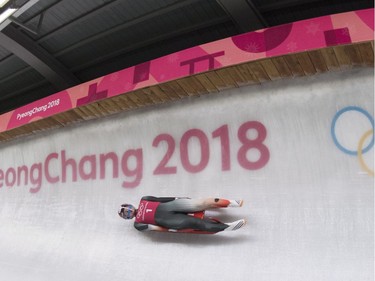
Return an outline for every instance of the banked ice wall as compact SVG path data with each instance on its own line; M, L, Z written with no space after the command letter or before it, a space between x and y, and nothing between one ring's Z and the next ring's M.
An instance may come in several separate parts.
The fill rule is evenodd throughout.
M374 280L374 162L374 94L373 69L361 68L346 71L234 89L223 93L132 112L12 142L1 147L0 182L0 280L174 280L341 280ZM118 206L125 202L136 204L142 195L243 198L246 202L242 208L212 213L227 222L243 217L248 220L248 226L236 232L213 235L198 235L137 232L130 223L117 217Z

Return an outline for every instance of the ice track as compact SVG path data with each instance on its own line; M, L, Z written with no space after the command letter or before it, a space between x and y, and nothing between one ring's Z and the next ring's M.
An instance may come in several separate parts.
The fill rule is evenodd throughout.
M373 134L363 137L366 132L373 129L374 103L373 69L356 69L347 71L281 81L233 90L223 93L132 112L16 141L0 146L0 280L21 281L93 281L188 280L325 281L374 280L374 177L367 171L373 171ZM244 207L212 213L227 222L244 217L249 221L246 227L235 232L207 235L140 233L133 228L132 223L121 220L117 215L119 205L126 202L137 204L142 195L203 197L212 196L245 200ZM175 167L175 173L154 173L172 143L176 144L166 167ZM363 141L361 163L356 154L361 137ZM169 134L169 141L164 139L154 142L162 134ZM265 130L264 140L256 138L263 134L262 125ZM355 154L345 152L340 145Z

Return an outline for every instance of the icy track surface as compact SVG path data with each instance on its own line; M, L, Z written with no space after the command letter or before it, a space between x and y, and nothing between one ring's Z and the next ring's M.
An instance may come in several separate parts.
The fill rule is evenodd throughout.
M0 146L0 280L19 281L95 281L188 280L325 281L374 280L374 192L373 161L374 151L373 134L374 98L373 69L356 69L348 71L282 81L232 90L228 92L146 109L39 135ZM122 220L117 215L118 206L126 202L136 205L142 195L239 198L245 199L244 206L212 213L224 221L246 218L249 224L238 231L213 235L199 235L137 232L131 222ZM174 173L154 172L173 143L174 147L165 167L174 167ZM110 155L112 160L102 161L100 155ZM159 136L170 135L168 140Z

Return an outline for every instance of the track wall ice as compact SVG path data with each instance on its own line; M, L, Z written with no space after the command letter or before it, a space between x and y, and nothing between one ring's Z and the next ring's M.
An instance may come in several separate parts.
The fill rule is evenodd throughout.
M3 145L0 150L0 280L113 280L279 280L330 280L374 280L374 159L374 79L373 69L362 68L235 89L216 95L211 95L156 107L152 107L27 138ZM243 207L213 213L226 222L245 217L249 225L235 232L212 235L199 235L137 232L131 222L122 220L117 215L118 206L125 202L137 204L142 195L241 198L246 201Z

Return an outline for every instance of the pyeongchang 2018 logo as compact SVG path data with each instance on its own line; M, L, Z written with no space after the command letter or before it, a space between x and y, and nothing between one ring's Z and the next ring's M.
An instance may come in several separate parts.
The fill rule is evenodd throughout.
M180 173L198 174L202 172L210 165L216 165L210 158L213 154L220 155L216 167L217 171L231 171L233 162L237 160L240 169L251 171L262 169L268 162L270 158L270 152L266 143L267 129L261 122L252 120L244 122L239 126L236 137L230 135L231 128L227 123L208 132L197 128L193 128L186 131L180 136L174 136L166 132L161 133L151 140L147 149L148 155L144 155L142 146L130 149L120 154L112 151L106 153L85 155L81 157L70 157L65 150L48 154L44 160L31 165L20 165L0 170L0 188L5 187L12 188L18 186L31 186L29 190L32 193L37 193L45 182L51 184L82 181L103 180L109 177L113 179L122 178L122 188L134 188L139 186L144 175L144 163L156 163L152 168L152 176L174 175ZM150 157L156 161L145 160L144 157ZM231 156L232 152L236 154L237 158ZM238 143L234 141L233 137L238 139ZM160 155L152 155L158 151ZM248 132L254 132L255 136Z
M372 151L373 156L374 138L374 119L368 111L360 107L354 106L348 106L338 111L333 118L331 126L331 134L334 142L338 149L339 149L344 153L351 156L357 156L361 168L369 175L374 176L374 170L365 162L364 155Z
M32 193L38 193L45 181L50 184L82 181L104 179L108 177L116 178L123 177L122 187L127 188L132 188L138 186L142 177L143 163L142 159L143 154L141 149L129 149L121 155L114 152L110 152L97 155L86 155L78 159L68 156L65 150L60 151L60 153L50 153L43 161L35 163L30 166L22 165L15 167L10 167L6 169L0 169L0 188L5 187L11 188L18 186L31 186L29 190Z

